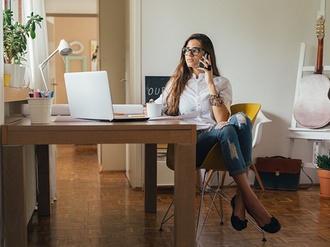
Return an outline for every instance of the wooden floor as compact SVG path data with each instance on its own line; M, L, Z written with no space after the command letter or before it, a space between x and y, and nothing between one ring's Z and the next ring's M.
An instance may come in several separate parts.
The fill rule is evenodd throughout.
M30 247L41 247L45 246L58 247L103 247L107 246L116 247L163 247L173 246L173 220L165 225L163 233L159 231L160 222L172 198L172 190L160 190L158 198L158 214L145 214L143 204L143 192L130 189L124 172L99 173L95 146L78 146L64 145L57 148L57 201L51 206L51 216L39 218L34 214L28 226L28 242ZM241 232L235 231L231 226L229 218L231 214L231 207L225 203L224 214L224 225L219 224L220 220L214 209L197 244L201 247L229 246L315 246L319 247L330 246L330 200L319 199L319 188L315 186L307 190L291 191L269 191L263 192L256 190L257 195L262 202L282 223L282 230L276 234L266 234L267 241L263 243L261 233L250 225ZM225 189L230 196L234 196L234 188Z

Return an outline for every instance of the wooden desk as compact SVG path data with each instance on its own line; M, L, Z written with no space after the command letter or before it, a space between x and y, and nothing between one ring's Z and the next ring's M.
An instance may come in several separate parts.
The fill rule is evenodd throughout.
M50 215L48 159L48 144L89 144L112 143L144 143L145 147L145 212L156 212L157 202L156 198L157 192L157 173L156 144L175 143L175 162L175 180L174 199L175 205L174 236L175 246L182 247L190 247L195 245L195 213L194 206L195 188L194 184L195 172L195 158L196 126L181 121L154 121L127 123L116 123L89 121L83 122L54 122L48 125L31 125L29 118L14 124L3 125L1 129L2 145L3 193L4 203L3 207L4 215L4 232L6 247L18 246L22 247L27 246L27 229L24 210L25 206L23 172L24 145L35 145L39 163L39 190L38 203L39 215Z

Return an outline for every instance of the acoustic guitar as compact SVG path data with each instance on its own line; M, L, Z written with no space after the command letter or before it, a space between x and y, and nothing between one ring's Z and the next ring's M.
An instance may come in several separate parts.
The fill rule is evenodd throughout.
M328 94L329 94L330 83L328 78L323 74L323 49L324 29L324 25L325 21L322 17L317 20L316 28L316 32L318 40L318 47L317 54L316 69L314 74L305 76L299 81L298 88L298 94L295 102L293 108L293 115L298 124L304 127L313 128L320 128L326 126L330 121L330 102Z

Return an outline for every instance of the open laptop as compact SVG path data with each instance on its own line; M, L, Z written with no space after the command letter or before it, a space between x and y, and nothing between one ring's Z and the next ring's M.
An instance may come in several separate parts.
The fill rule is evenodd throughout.
M73 72L64 74L65 83L69 107L71 116L76 118L106 121L147 121L149 118L143 115L124 115L116 116L114 112L111 96L110 87L107 72L105 71L90 71L88 72Z

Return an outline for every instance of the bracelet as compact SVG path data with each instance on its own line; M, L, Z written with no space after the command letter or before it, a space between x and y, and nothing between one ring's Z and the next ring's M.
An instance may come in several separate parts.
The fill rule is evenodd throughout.
M224 105L224 102L220 97L219 99L215 99L211 101L210 102L212 106L215 106L220 107L223 103Z
M210 97L209 95L210 99L210 101L214 99L220 98L220 94L211 95L210 93Z
M209 100L211 105L214 106L220 107L223 103L224 105L224 102L222 98L221 98L219 94L215 94L217 95L210 95L210 96Z

